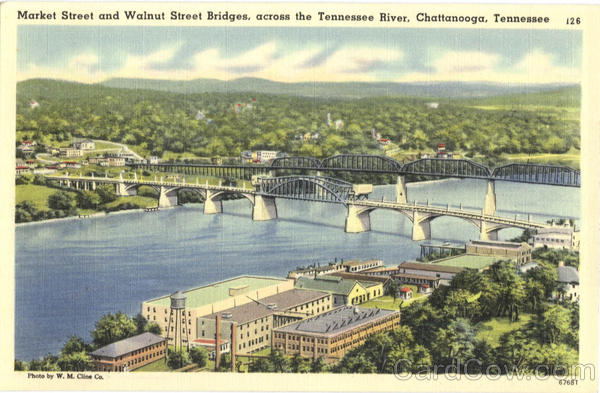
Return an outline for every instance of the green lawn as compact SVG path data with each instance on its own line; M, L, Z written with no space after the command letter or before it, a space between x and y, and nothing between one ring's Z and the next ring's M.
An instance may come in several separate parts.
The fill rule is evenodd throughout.
M394 301L392 297L387 295L377 298L373 299L359 305L361 307L373 308L377 308L389 310L397 310L401 304L402 300L398 298ZM408 306L414 301L421 301L426 299L425 295L417 293L417 287L413 285L402 285L408 287L412 289L413 293L412 299L406 300L402 305L403 308Z
M25 185L16 185L16 198L15 203L18 204L24 201L28 201L33 203L39 210L49 210L48 203L48 197L53 194L59 191L58 189L38 185L29 184ZM76 192L68 192L74 197L76 196Z
M157 199L147 197L137 196L128 196L126 197L118 197L116 200L105 205L108 208L113 208L119 205L126 203L132 203L137 205L141 208L152 207L157 207L158 203Z
M518 329L530 321L532 314L520 314L518 321L510 323L507 317L501 317L493 318L489 321L480 323L475 326L478 331L477 336L480 339L486 340L492 347L498 346L500 337L504 333Z
M143 366L137 369L133 370L133 372L167 372L171 371L167 365L164 358L156 361Z
M456 267L460 267L472 269L483 269L502 259L502 258L494 256L487 256L469 255L463 254L438 260L433 262L433 264L438 265Z

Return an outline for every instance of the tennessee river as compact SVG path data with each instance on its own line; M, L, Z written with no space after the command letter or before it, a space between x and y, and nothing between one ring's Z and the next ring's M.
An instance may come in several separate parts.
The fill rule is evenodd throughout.
M140 313L141 302L180 289L191 288L245 274L276 276L284 277L297 266L333 262L337 259L380 259L389 266L419 257L420 244L411 240L412 223L403 215L376 210L371 213L372 231L358 234L346 233L343 226L348 210L342 205L277 199L278 220L252 221L249 201L245 200L224 201L223 214L204 215L202 205L192 204L151 213L133 212L86 219L65 220L17 226L15 271L16 305L15 358L27 360L58 352L73 333L89 341L95 322L105 314L120 311L133 315ZM497 202L500 216L526 218L530 212L534 221L565 217L580 217L580 189L570 187L558 187L502 182L496 186ZM486 194L486 183L479 180L454 180L408 184L409 199L435 206L481 209ZM479 231L471 222L451 217L438 217L432 223L432 238L438 241L463 242L479 238ZM371 196L373 200L393 200L396 190L393 186L376 186ZM499 233L503 240L522 234L519 229L506 229Z

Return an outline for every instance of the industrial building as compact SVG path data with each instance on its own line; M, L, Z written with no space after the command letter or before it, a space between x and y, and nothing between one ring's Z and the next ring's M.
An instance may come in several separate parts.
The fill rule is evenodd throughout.
M173 345L174 330L177 325L181 326L181 334L184 339L184 344L201 337L195 336L198 330L196 323L198 318L258 300L294 289L294 280L254 276L241 276L200 287L182 291L186 298L186 307L180 321L175 322L170 309L171 302L170 296L166 295L155 299L144 301L141 307L141 313L148 321L157 323L163 331L165 336L169 335L169 342Z
M220 338L230 339L235 324L236 336L233 343L236 353L248 353L271 347L272 329L332 310L332 295L325 292L297 289L284 292L198 318L196 323L197 329L195 336L200 340L209 338L213 347L216 334L216 318L220 315Z
M340 359L350 350L364 343L370 335L395 329L400 326L400 313L396 310L389 310L361 308L354 306L343 306L321 315L278 328L273 330L273 349L278 350L287 355L299 354L301 356L315 359L321 357L329 361L335 361Z
M160 336L147 332L101 347L90 354L96 371L130 371L138 368L166 357L167 351L167 340Z
M525 242L520 243L488 240L471 240L466 246L466 254L477 255L487 255L499 257L507 259L511 259L515 261L520 265L531 262L531 256L532 248Z
M333 295L333 308L348 305L356 305L377 297L383 296L384 292L382 283L370 281L360 281L334 276L323 275L314 278L300 277L296 283L296 288L313 290L326 292Z

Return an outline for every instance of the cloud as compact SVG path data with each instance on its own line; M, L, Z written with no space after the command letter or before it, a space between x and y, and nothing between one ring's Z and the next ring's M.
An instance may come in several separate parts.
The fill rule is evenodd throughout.
M498 54L480 51L445 51L438 57L434 58L425 66L432 71L426 72L412 72L401 75L394 81L401 82L445 82L449 81L527 84L560 83L579 83L581 79L580 71L575 67L566 67L557 65L553 56L540 50L535 50L523 56L516 64L506 64Z
M61 67L30 64L18 73L18 80L43 77L92 83L115 77L189 80L197 78L210 78L229 80L241 77L254 77L283 82L301 82L324 81L334 82L361 81L380 81L379 74L390 75L391 70L401 66L405 55L401 50L392 50L379 46L355 46L347 45L328 52L324 44L312 43L299 50L291 50L276 41L269 41L231 55L218 48L208 48L195 53L180 53L180 45L165 46L145 54L122 54L122 65L113 70L102 69L102 59L96 54L89 52L74 55ZM452 51L440 49L438 56L431 56L423 66L424 71L407 72L391 78L396 82L430 82L453 81L507 83L578 83L581 77L577 67L557 65L556 57L544 51L536 50L528 53L511 65L499 54L487 51Z

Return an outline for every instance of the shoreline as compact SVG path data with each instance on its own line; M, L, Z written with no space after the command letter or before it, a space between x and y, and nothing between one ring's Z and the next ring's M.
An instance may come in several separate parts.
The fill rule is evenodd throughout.
M47 219L43 220L19 223L15 223L15 227L27 226L48 223L64 221L84 219L103 217L110 216L108 215L127 214L137 212L145 212L145 208L139 208L137 209L131 209L119 210L111 212L105 212L103 211L92 214L80 216L80 215L69 216L67 217ZM425 184L440 183L454 180L458 181L462 179L455 179L449 178L447 179L441 179L424 181L407 183L407 187L411 185L418 185ZM179 206L172 206L174 207L160 208L159 210L174 209ZM385 185L379 185L373 187L396 186L393 184L389 184Z
M27 222L19 223L15 223L16 227L42 224L55 222L76 220L102 217L119 214L138 212L144 212L145 209L128 209L124 210L110 212L98 212L93 214L85 215L77 215L59 218L55 218L43 220Z

